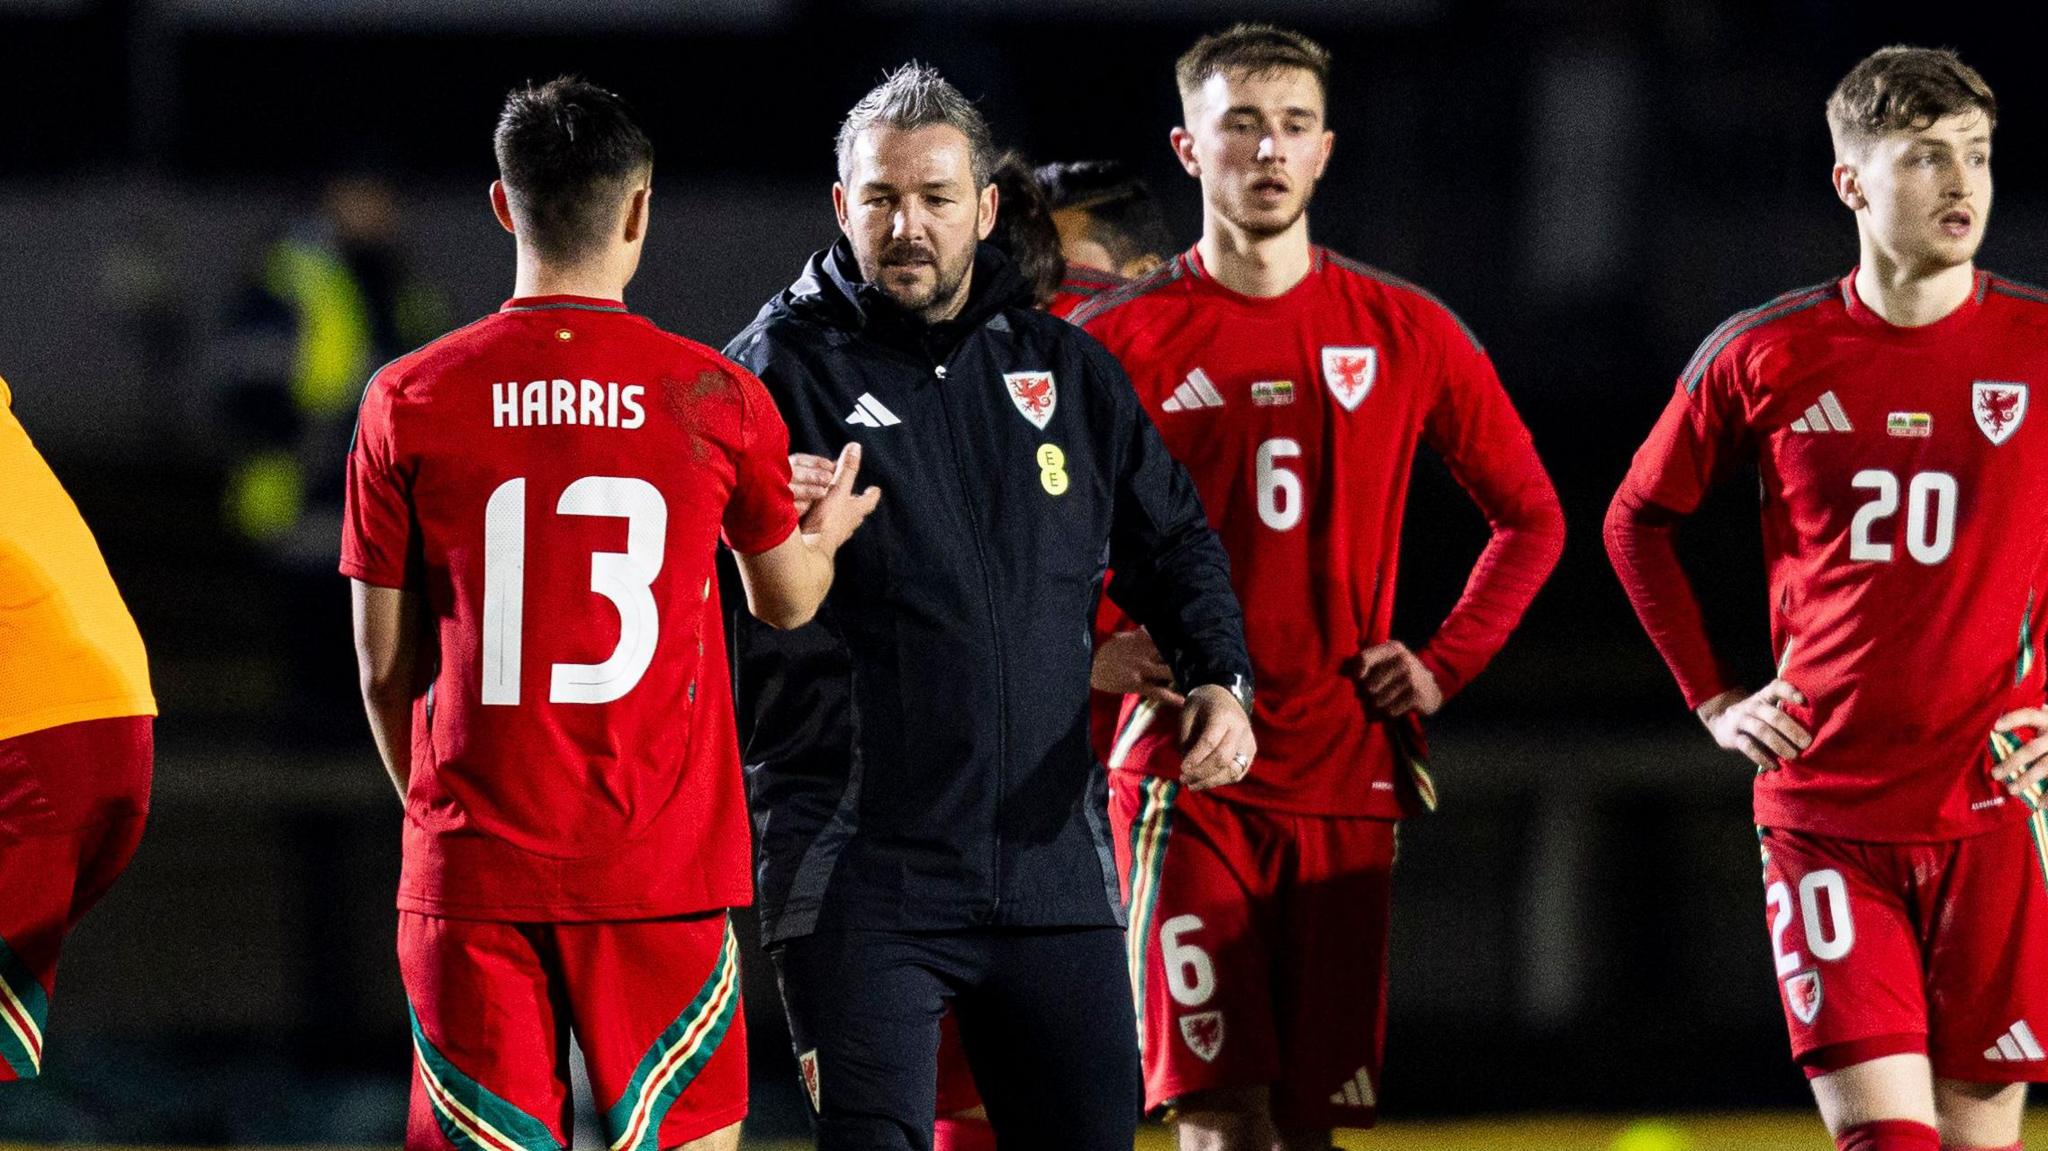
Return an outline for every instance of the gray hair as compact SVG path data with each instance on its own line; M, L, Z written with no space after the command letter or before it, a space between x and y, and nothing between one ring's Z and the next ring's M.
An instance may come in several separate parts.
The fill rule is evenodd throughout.
M848 177L854 143L862 131L884 124L905 131L941 123L961 131L968 141L972 174L977 190L990 184L995 163L995 149L988 123L971 101L931 66L912 61L891 73L852 108L839 128L836 145L838 171L842 182Z

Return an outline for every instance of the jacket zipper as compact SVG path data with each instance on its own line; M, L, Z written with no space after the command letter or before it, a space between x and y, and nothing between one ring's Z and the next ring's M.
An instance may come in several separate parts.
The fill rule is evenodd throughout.
M990 920L992 924L1002 904L1002 873L1000 829L1006 786L1008 747L1008 733L1006 665L1000 628L997 624L997 604L981 520L972 503L967 470L961 457L954 425L954 412L944 387L937 390L948 421L948 439L970 524L983 582L990 626L998 693L998 755L991 836L991 897ZM945 362L935 362L932 366L935 377L942 382L948 379Z

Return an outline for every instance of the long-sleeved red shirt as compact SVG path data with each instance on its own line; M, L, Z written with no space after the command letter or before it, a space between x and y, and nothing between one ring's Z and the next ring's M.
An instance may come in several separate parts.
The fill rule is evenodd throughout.
M2031 387L2048 381L2048 293L1979 272L1970 297L1950 316L1918 328L1892 326L1855 297L1853 274L1788 295L1725 322L1696 354L1612 504L1604 529L1610 557L1647 630L1694 707L1738 683L1714 652L1671 538L1674 526L1740 463L1759 467L1773 647L1781 675L1808 700L1786 709L1815 735L1810 748L1756 780L1757 823L1877 842L1960 838L2028 814L1990 776L1989 736L1999 714L2043 702L2041 635L2048 618L2048 422L2028 410Z
M1309 276L1277 298L1244 297L1208 276L1194 250L1130 288L1084 305L1073 317L1120 358L1171 452L1186 466L1229 553L1255 670L1258 763L1246 780L1212 794L1247 804L1314 814L1394 818L1414 808L1400 728L1370 714L1353 668L1361 650L1391 638L1399 539L1414 456L1423 443L1437 450L1493 529L1454 610L1417 654L1450 697L1482 670L1508 638L1561 554L1564 530L1559 502L1529 438L1482 347L1451 311L1418 289L1317 247ZM1179 771L1172 724L1161 724L1131 752L1124 766L1170 777Z

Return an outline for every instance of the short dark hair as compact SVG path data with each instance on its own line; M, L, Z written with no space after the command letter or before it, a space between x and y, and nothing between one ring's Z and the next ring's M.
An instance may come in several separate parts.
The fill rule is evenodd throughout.
M842 121L836 140L837 170L842 183L849 177L853 145L861 132L881 124L907 131L937 124L950 125L967 138L972 176L977 190L988 186L997 158L989 124L972 102L932 66L913 61L886 75L882 83L863 96Z
M1067 273L1058 231L1052 220L1046 198L1031 167L1016 152L1005 152L998 158L991 178L998 190L997 218L987 241L1006 253L1031 286L1034 306L1046 307L1056 295Z
M601 250L622 199L652 170L653 148L619 96L577 77L563 76L539 85L530 82L508 94L496 128L493 146L514 219L522 237L547 260L571 261Z
M1894 132L1923 130L1945 117L1972 111L1981 112L1993 128L1997 119L1997 101L1981 75L1960 60L1955 51L1896 45L1882 48L1863 59L1842 79L1828 99L1825 113L1838 154L1862 146L1880 136Z
M1037 170L1037 177L1052 210L1079 210L1087 216L1086 238L1102 246L1120 266L1147 255L1170 260L1178 247L1161 206L1147 184L1120 161L1092 160L1045 164Z
M1241 22L1224 31L1203 36L1176 63L1176 81L1184 101L1200 89L1212 75L1240 73L1256 76L1297 68L1312 72L1327 99L1331 56L1321 44L1301 33L1267 24Z

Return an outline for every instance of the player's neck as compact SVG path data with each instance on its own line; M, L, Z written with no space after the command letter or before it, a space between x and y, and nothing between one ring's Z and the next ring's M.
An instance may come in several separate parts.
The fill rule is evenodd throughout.
M1266 298L1282 295L1306 278L1313 266L1305 212L1291 227L1275 235L1255 236L1213 214L1208 220L1197 248L1208 274L1228 288L1243 295Z
M1878 316L1898 327L1920 327L1940 321L1964 304L1974 289L1975 270L1973 262L1932 270L1909 265L1882 254L1866 243L1853 285L1860 301Z
M521 299L545 296L573 296L609 300L622 300L627 279L614 268L612 260L594 260L571 265L545 261L522 249L517 256L514 296Z

